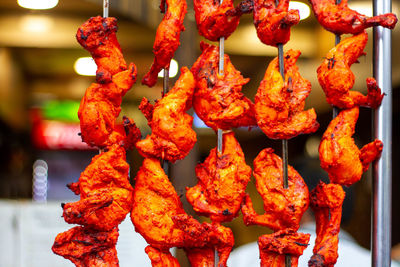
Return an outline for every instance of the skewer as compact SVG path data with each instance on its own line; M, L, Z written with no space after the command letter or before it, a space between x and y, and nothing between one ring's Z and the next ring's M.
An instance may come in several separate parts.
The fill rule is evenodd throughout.
M169 69L165 68L164 67L163 76L163 97L168 93L169 89ZM170 164L167 160L163 160L162 163L164 171L167 175L168 177L169 175Z
M282 155L283 175L283 185L284 189L288 189L288 140L283 138L282 143ZM278 54L279 70L282 77L283 81L285 80L284 69L284 61L283 44L278 44ZM291 256L289 255L285 255L285 267L291 267Z
M337 117L337 116L339 112L339 108L338 108L334 106L333 107L332 114L333 118ZM341 40L341 38L340 34L335 34L335 46L339 44ZM335 4L337 5L341 3L341 0L335 0Z
M103 17L106 18L109 16L109 0L103 0ZM99 153L100 155L103 151L104 153L104 149L100 148L99 149Z
M109 0L103 0L103 17L106 18L109 16Z
M224 37L220 37L219 42L219 75L223 75L224 73ZM221 155L222 154L223 144L223 133L222 129L218 129L217 132L217 155ZM218 265L219 257L218 259L218 254L217 250L214 250L214 266L217 267ZM220 4L222 4L223 0L219 0Z

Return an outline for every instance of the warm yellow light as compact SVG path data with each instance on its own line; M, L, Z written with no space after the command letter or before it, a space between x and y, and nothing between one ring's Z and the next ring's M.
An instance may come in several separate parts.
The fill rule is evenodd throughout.
M53 22L49 17L41 16L33 16L29 15L21 18L21 22L20 24L21 28L24 32L37 33L43 33L49 31L52 26Z
M349 3L348 6L352 9L364 15L368 16L372 16L373 14L372 3L368 2L367 2L361 1L363 2L359 2Z
M176 76L178 72L178 64L176 60L174 59L172 59L170 63L169 73L169 77L172 78ZM158 77L164 77L164 70L162 70L158 73Z
M18 0L18 5L24 8L33 9L49 9L53 8L58 4L58 0Z
M290 1L289 4L289 9L295 9L299 10L300 20L303 20L310 16L310 7L306 4L302 2L292 1Z
M92 57L81 57L76 60L74 64L74 69L79 75L88 76L95 76L96 74L97 66Z

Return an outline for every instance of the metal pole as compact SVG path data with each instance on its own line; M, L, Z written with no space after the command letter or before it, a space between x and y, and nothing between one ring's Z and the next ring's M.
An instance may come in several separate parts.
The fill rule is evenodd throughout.
M373 168L373 194L372 217L372 239L371 237L372 263L372 267L390 266L391 236L391 213L392 205L391 201L392 191L392 106L391 47L391 30L379 26L374 28L374 52L373 56L374 62L374 76L377 80L378 84L385 96L380 107L374 112L375 137L381 140L384 144L381 158L374 163ZM374 16L380 14L391 12L391 0L374 0Z
M109 16L109 0L103 0L103 17L105 17L105 18Z

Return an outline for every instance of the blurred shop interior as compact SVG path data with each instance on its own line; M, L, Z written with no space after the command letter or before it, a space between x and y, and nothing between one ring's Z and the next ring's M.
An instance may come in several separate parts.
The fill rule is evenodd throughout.
M19 6L16 0L0 0L0 144L1 155L0 182L0 207L5 203L35 203L35 208L55 202L57 212L53 216L59 218L61 214L60 203L79 199L65 185L78 180L80 174L98 152L81 142L77 112L80 101L87 87L94 81L94 77L78 74L76 67L78 58L91 56L76 41L75 34L78 27L90 17L102 14L102 0L59 0L55 7L50 9L30 9ZM291 39L284 49L299 49L302 53L298 65L301 74L312 83L312 91L306 102L306 108L315 107L320 127L316 134L302 135L289 140L289 163L298 170L312 190L320 179L328 182L327 175L319 166L318 151L319 141L332 117L332 108L326 103L325 96L317 80L316 70L325 55L334 45L334 35L324 30L317 22L309 8L305 10L301 22L292 29ZM126 115L133 118L145 137L150 131L145 118L137 107L144 96L153 101L161 97L163 83L161 77L155 87L150 88L139 83L148 70L153 60L152 50L156 29L163 16L159 11L159 0L110 0L110 15L118 19L118 39L127 62L134 62L138 69L138 78L136 83L123 99L121 116ZM243 87L244 94L253 100L259 84L269 63L277 54L277 50L261 43L257 38L251 15L244 15L237 29L225 42L225 51L230 57L234 65L250 82ZM346 189L348 204L344 210L342 228L346 230L365 248L370 247L371 201L371 170L369 170L358 183ZM217 135L196 117L193 126L197 133L198 142L187 157L173 165L170 177L179 196L185 193L185 188L197 184L194 168L198 162L204 161L211 149L216 146ZM190 67L200 54L199 43L204 40L197 33L191 1L188 1L188 12L185 19L185 30L181 35L181 44L174 57L177 63L177 70L184 65ZM399 162L399 123L395 121L400 115L400 54L395 51L400 43L400 28L398 24L392 32L393 55L392 62L393 92L393 163ZM282 142L268 139L259 129L234 129L246 157L249 166L263 148L272 147L280 155ZM356 76L355 90L366 93L365 79L372 75L372 30L368 30L369 38L366 53L352 69ZM240 216L227 225L234 230L236 246L255 241L259 235L270 232L269 229L254 226L245 227ZM400 195L399 164L393 164L393 224L392 242L394 246L400 242L400 215ZM372 140L372 113L369 109L361 108L354 138L359 147ZM137 151L128 153L132 183L142 160ZM364 14L372 14L372 1L352 0L350 5ZM257 212L262 213L262 201L255 188L253 177L247 188L255 203ZM191 206L186 203L183 196L185 210L200 220L205 218L196 216ZM399 15L399 2L393 1L393 12ZM62 221L58 232L72 228ZM171 87L179 75L179 71L170 81ZM309 5L306 1L301 0L302 4ZM0 244L2 248L8 244Z

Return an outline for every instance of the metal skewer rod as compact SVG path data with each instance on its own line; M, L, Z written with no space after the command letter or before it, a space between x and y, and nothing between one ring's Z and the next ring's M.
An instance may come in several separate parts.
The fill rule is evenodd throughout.
M103 17L106 18L108 17L109 5L109 0L103 0ZM99 154L101 154L104 150L105 149L99 148Z
M169 91L169 70L168 68L164 68L163 71L163 98ZM168 176L169 176L170 164L167 160L163 160L162 163L164 171L167 175Z
M288 188L288 142L286 139L282 140L282 151L283 169L283 186L285 189ZM284 66L284 57L283 46L282 44L278 44L278 54L279 70L282 77L283 81L285 81Z
M373 54L373 72L378 84L385 96L380 107L374 111L374 115L375 137L384 143L384 147L380 158L373 165L373 195L371 232L372 267L386 266L390 266L391 262L390 256L391 248L391 232L392 228L391 224L392 196L392 104L391 49L391 31L380 26L374 27L373 34L374 47ZM391 12L391 0L374 0L373 16Z
M283 138L282 143L282 151L283 181L283 186L285 189L288 188L288 140ZM283 44L278 44L278 54L279 70L283 80L284 83L285 81L284 66L284 59ZM285 267L290 267L292 266L291 261L291 256L289 255L285 255Z
M109 0L103 0L103 17L106 18L109 16Z
M339 108L338 108L334 106L332 112L332 116L333 118L337 117L337 116L339 113ZM341 38L340 34L335 34L335 46L339 44L341 40ZM335 0L336 5L340 4L341 2L341 0Z

